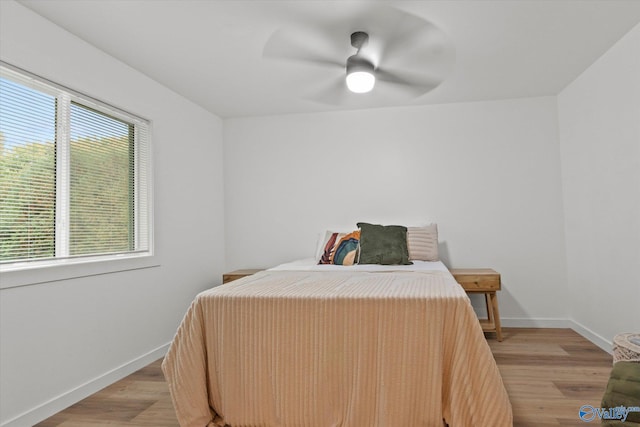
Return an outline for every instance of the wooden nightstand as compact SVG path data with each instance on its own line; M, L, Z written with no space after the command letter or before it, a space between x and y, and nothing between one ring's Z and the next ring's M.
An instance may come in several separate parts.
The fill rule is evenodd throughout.
M260 271L263 271L263 269L238 269L240 270L235 270L231 272L223 274L223 284L242 278L248 276L252 275Z
M483 293L485 296L485 301L487 310L488 318L480 320L483 331L488 332L495 332L498 341L502 341L502 335L498 304L496 292L501 289L501 283L500 274L491 269L451 269L450 271L456 280L464 289L468 293Z

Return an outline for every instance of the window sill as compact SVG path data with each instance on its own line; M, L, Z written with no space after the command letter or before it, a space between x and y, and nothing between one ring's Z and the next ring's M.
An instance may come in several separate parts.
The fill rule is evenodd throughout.
M72 279L140 269L152 268L160 266L157 257L149 254L142 254L135 256L128 255L124 256L100 257L70 259L63 261L58 260L46 262L26 263L9 267L0 267L0 289L4 289L27 286Z

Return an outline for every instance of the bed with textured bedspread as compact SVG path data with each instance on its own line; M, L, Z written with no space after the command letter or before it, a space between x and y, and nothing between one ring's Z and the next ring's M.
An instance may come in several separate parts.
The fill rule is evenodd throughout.
M201 293L196 297L180 326L162 365L180 424L184 427L224 426L307 427L394 427L443 426L444 421L452 427L493 427L512 426L511 406L499 372L467 296L448 271L394 271L378 272L356 271L265 271Z

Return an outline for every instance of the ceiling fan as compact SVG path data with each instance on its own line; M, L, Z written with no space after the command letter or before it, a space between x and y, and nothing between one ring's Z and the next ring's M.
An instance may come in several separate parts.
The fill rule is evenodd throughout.
M382 105L389 102L410 99L423 95L438 86L451 70L455 57L455 50L447 35L434 24L419 16L388 6L368 3L366 8L362 9L320 14L309 18L308 22L281 28L270 37L264 47L263 56L270 59L285 60L302 66L287 68L287 74L300 73L301 94L308 99L322 103L338 105ZM305 81L305 66L325 67L326 72L308 73L313 76Z
M368 42L369 37L367 33L362 31L357 31L351 34L351 45L358 50L356 53L348 58L346 64L346 83L347 87L351 92L358 93L366 93L372 90L375 84L375 68L372 62L365 57L359 54L364 44Z

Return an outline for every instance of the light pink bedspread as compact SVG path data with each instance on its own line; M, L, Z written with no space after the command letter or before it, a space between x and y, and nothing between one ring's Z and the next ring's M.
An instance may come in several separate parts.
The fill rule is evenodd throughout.
M266 271L206 291L196 297L180 326L162 365L181 426L284 427L394 427L443 426L443 419L452 427L493 427L512 426L511 406L497 367L466 294L448 272L316 272Z

